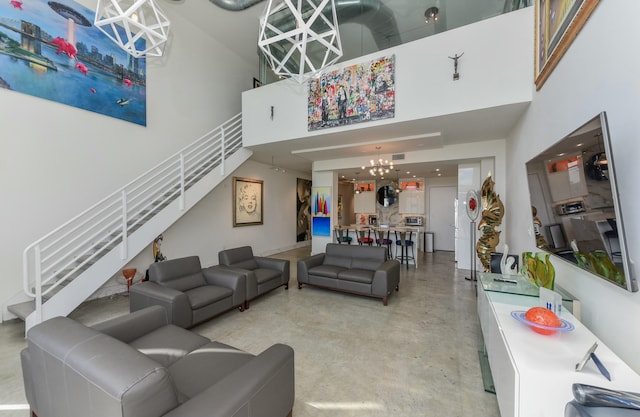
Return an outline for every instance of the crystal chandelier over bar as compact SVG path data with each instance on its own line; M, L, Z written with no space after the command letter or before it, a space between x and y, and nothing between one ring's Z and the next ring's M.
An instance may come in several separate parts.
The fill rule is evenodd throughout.
M379 152L382 147L376 147L376 150L378 150L378 160L376 161L372 159L370 161L369 173L373 176L383 176L389 172L394 169L393 163L387 160L383 160L380 156ZM360 168L364 170L367 168L364 166Z

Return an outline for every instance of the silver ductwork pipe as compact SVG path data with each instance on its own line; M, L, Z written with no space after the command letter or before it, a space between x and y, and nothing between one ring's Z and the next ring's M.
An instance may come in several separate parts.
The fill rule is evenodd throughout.
M397 25L393 11L379 0L335 0L336 10L339 24L352 22L361 24L365 26L370 30L378 48L383 49L399 45L401 41ZM221 8L231 11L241 11L262 2L264 0L209 0L214 4Z

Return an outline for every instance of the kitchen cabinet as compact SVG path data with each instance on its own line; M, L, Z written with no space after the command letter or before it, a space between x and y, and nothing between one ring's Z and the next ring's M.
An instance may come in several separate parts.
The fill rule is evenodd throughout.
M376 213L376 192L372 191L364 191L354 195L354 213Z
M399 194L399 212L403 214L417 214L424 215L425 211L425 192L422 190L405 190Z

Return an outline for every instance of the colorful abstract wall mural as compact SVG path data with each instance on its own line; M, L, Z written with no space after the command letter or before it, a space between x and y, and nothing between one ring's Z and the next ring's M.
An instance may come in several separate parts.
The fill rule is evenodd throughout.
M146 126L146 59L134 58L118 47L105 35L93 25L95 12L71 0L52 1L38 0L7 0L0 3L0 88L8 89L102 114Z
M331 187L313 187L312 192L312 206L311 210L312 216L312 234L315 236L331 236L330 224L331 218Z
M368 62L351 66L321 74L320 77L311 79L308 84L308 131L395 117L395 55Z
M297 236L296 241L299 242L309 240L311 239L311 189L312 181L305 179L297 178L297 185L296 208L297 215L296 230Z

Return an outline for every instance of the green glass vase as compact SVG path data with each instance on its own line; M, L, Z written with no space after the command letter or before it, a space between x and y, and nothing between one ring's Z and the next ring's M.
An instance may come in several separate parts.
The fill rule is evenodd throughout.
M522 252L522 272L532 283L538 287L543 287L552 290L554 289L555 275L555 270L550 260L550 254L543 252Z

